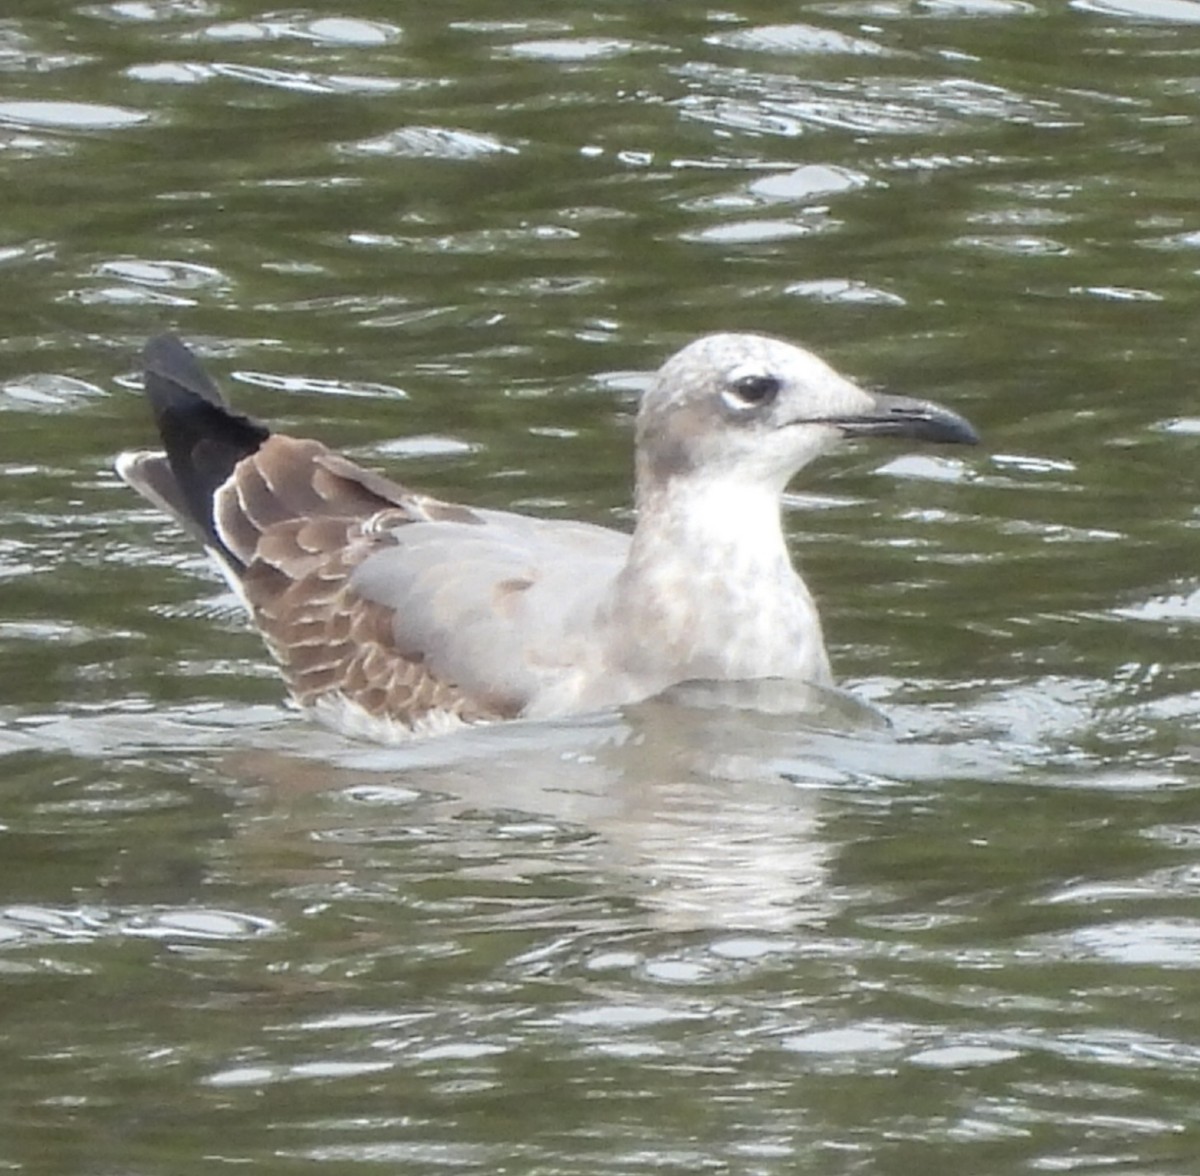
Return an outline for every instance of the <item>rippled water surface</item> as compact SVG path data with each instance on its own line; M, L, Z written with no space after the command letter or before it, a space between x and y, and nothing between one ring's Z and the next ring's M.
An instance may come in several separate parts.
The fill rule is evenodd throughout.
M1200 6L1196 0L843 0L785 5L383 3L273 9L238 0L8 1L0 12L0 754L0 1169L13 1172L183 1174L250 1162L267 1172L1156 1173L1200 1172L1200 540L1197 536ZM836 668L854 699L807 720L694 695L557 725L516 725L384 752L321 733L291 714L255 637L193 546L115 480L113 454L153 440L135 374L139 346L166 325L191 339L241 407L448 498L628 525L630 420L646 372L690 336L716 328L754 328L803 340L859 379L946 401L975 420L987 443L970 453L862 444L805 473L788 501L793 549L821 601Z

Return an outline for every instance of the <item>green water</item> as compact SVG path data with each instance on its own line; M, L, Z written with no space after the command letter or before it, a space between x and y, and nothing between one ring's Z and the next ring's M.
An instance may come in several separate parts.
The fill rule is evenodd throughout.
M1194 1173L1200 1170L1200 543L1197 539L1200 5L1192 0L844 0L786 5L384 3L260 10L242 0L7 1L0 31L0 1171L181 1176L252 1163L262 1172L761 1173ZM508 727L384 753L311 729L284 707L276 677L205 559L110 472L114 453L154 441L135 378L138 347L166 325L192 340L241 407L447 498L627 524L632 411L645 373L693 334L746 327L799 339L859 379L946 402L976 422L987 443L970 452L861 445L806 472L788 505L795 554L820 600L837 672L850 690L888 715L894 730L830 731L754 711L658 703L567 724Z

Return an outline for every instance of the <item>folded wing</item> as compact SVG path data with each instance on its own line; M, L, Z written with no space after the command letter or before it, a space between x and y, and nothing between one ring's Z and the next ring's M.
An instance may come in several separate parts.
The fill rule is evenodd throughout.
M514 717L571 670L568 631L590 594L579 583L605 584L616 574L628 545L627 537L600 527L466 508L422 496L329 450L319 442L281 435L229 409L190 351L169 334L147 346L145 387L166 452L125 454L117 466L126 481L208 547L258 625L297 702L336 723L379 737L394 737L447 724Z

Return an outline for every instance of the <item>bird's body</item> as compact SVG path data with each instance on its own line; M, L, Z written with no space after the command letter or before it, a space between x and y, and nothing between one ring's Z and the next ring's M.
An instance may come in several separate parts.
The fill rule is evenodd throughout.
M938 406L865 392L801 349L758 335L715 335L697 341L668 361L644 398L637 425L637 523L632 535L587 523L468 508L421 496L311 441L282 436L230 411L189 351L172 336L160 336L146 350L146 388L167 453L126 453L117 464L123 478L207 545L233 584L280 665L295 700L319 719L349 733L387 742L434 733L465 723L581 712L643 699L681 681L786 678L828 684L831 676L816 606L790 560L780 524L780 497L791 474L844 433L894 433L950 441L975 440L966 422Z

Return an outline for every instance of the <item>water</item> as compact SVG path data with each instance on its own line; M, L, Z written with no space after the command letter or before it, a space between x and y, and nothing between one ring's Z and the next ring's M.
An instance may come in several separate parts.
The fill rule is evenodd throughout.
M1200 1164L1198 703L1195 318L1200 242L1194 133L1200 89L1200 5L1187 0L676 5L345 4L264 11L240 0L153 0L69 5L9 0L0 19L0 458L6 507L0 520L0 1165L8 1171L186 1173L251 1162L273 1171L629 1173L1195 1172ZM862 704L806 721L693 696L557 725L516 725L386 753L310 729L286 710L258 643L189 543L115 481L112 455L152 438L136 389L136 349L164 325L192 339L242 407L448 498L626 524L631 414L645 373L685 339L711 328L756 328L803 340L856 377L947 402L979 425L987 445L970 453L861 445L806 473L788 505L795 552L821 601L838 674Z

